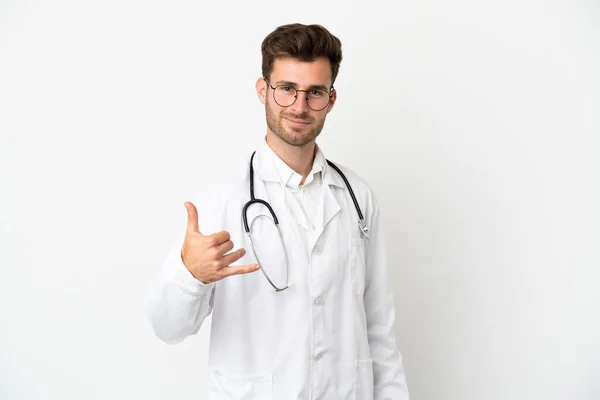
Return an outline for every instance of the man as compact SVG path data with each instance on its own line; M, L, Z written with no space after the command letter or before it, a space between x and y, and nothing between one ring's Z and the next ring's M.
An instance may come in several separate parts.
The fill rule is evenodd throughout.
M181 240L177 240L147 298L147 314L157 336L167 343L176 343L198 332L205 318L212 313L212 322L209 365L209 388L211 399L307 399L406 400L408 395L401 359L394 336L395 309L387 275L387 264L377 199L363 181L348 168L330 166L315 141L336 101L337 94L333 86L342 58L341 41L320 25L291 24L279 27L262 42L262 77L255 82L258 96L265 107L268 130L262 145L233 176L220 177L192 203L185 202L188 214L187 229ZM356 198L356 205L350 193L351 187Z

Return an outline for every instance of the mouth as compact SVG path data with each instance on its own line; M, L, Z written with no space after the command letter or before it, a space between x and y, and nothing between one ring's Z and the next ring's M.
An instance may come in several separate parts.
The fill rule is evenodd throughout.
M310 125L311 122L310 121L295 119L288 118L284 117L291 125L298 126L305 126Z

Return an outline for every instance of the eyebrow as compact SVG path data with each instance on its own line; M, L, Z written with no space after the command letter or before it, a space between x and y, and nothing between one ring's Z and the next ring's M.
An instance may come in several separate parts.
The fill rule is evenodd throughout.
M276 87L280 85L285 85L292 86L296 88L298 87L297 83L289 81L278 81L272 86ZM328 91L328 90L327 86L323 85L310 85L307 90L319 90Z

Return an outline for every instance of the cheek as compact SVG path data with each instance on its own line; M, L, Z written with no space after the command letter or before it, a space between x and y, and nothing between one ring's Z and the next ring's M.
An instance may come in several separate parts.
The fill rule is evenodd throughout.
M275 104L273 104L273 101L272 101L267 98L266 105L267 111L268 111L270 115L279 117L280 112L279 107Z
M267 104L266 106L267 116L270 120L274 122L281 121L282 117L281 116L281 111L274 107L273 108L271 104Z

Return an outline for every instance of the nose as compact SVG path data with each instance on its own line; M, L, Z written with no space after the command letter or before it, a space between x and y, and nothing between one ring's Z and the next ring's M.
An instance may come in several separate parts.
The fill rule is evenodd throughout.
M292 106L292 110L298 113L310 112L311 111L310 107L308 107L307 99L308 93L303 91L302 92L298 91L296 95L296 99Z

